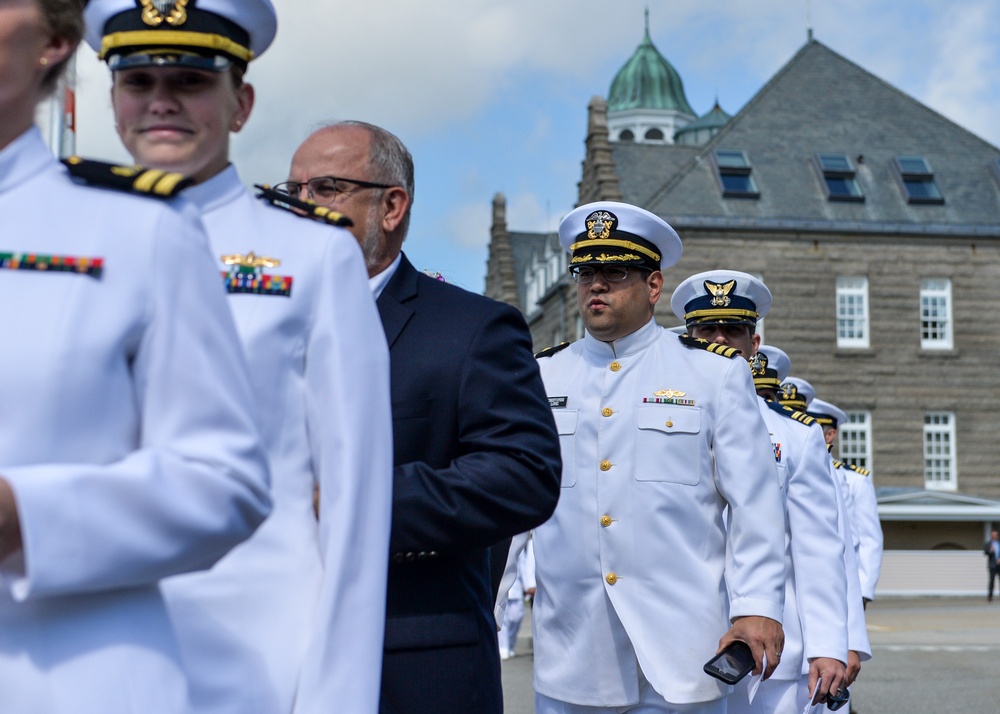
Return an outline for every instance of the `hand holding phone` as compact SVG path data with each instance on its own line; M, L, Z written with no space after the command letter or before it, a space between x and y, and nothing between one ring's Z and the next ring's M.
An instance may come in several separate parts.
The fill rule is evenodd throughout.
M752 671L755 665L754 656L748 644L738 640L733 642L705 664L703 668L706 673L730 685L735 684Z

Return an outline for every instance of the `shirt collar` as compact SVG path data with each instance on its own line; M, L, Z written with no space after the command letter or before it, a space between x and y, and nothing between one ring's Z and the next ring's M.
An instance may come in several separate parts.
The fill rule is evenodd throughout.
M386 285L390 280L400 265L403 253L399 253L389 266L379 273L369 278L369 286L375 299L378 299Z
M224 170L205 181L185 189L182 194L186 199L194 203L202 213L208 213L233 200L242 194L248 192L246 188L241 182L235 166L230 163Z
M584 346L588 353L600 359L610 359L630 356L647 348L662 336L663 331L653 317L637 331L611 342L603 342L586 333L584 337Z
M56 159L48 149L37 126L33 126L14 140L0 151L0 194L14 189L52 165L56 163Z

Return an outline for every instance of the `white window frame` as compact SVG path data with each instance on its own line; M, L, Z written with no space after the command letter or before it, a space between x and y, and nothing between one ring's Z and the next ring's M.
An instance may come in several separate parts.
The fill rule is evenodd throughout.
M921 349L930 350L949 350L953 348L952 289L951 279L946 278L927 278L921 280L920 291L920 321Z
M953 491L957 490L955 415L950 412L929 412L924 415L923 437L924 475L925 490Z
M853 411L847 412L848 422L838 425L837 439L839 450L839 459L843 462L873 471L872 452L872 420L870 411Z
M868 278L864 276L841 276L836 279L837 348L869 348L869 315Z

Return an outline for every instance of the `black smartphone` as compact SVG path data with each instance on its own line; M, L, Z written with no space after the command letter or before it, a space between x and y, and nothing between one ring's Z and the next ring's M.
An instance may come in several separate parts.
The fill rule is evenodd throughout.
M755 662L751 649L747 644L741 641L734 641L704 665L704 672L728 684L736 684L754 668Z

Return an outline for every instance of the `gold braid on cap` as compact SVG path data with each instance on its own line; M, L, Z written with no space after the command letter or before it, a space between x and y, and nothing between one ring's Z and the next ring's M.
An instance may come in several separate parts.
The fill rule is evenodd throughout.
M637 251L657 262L662 258L658 253L645 247L630 241L613 239L607 239L605 240L586 240L575 243L570 246L570 252L575 252L578 248L601 247L615 247L624 248Z

